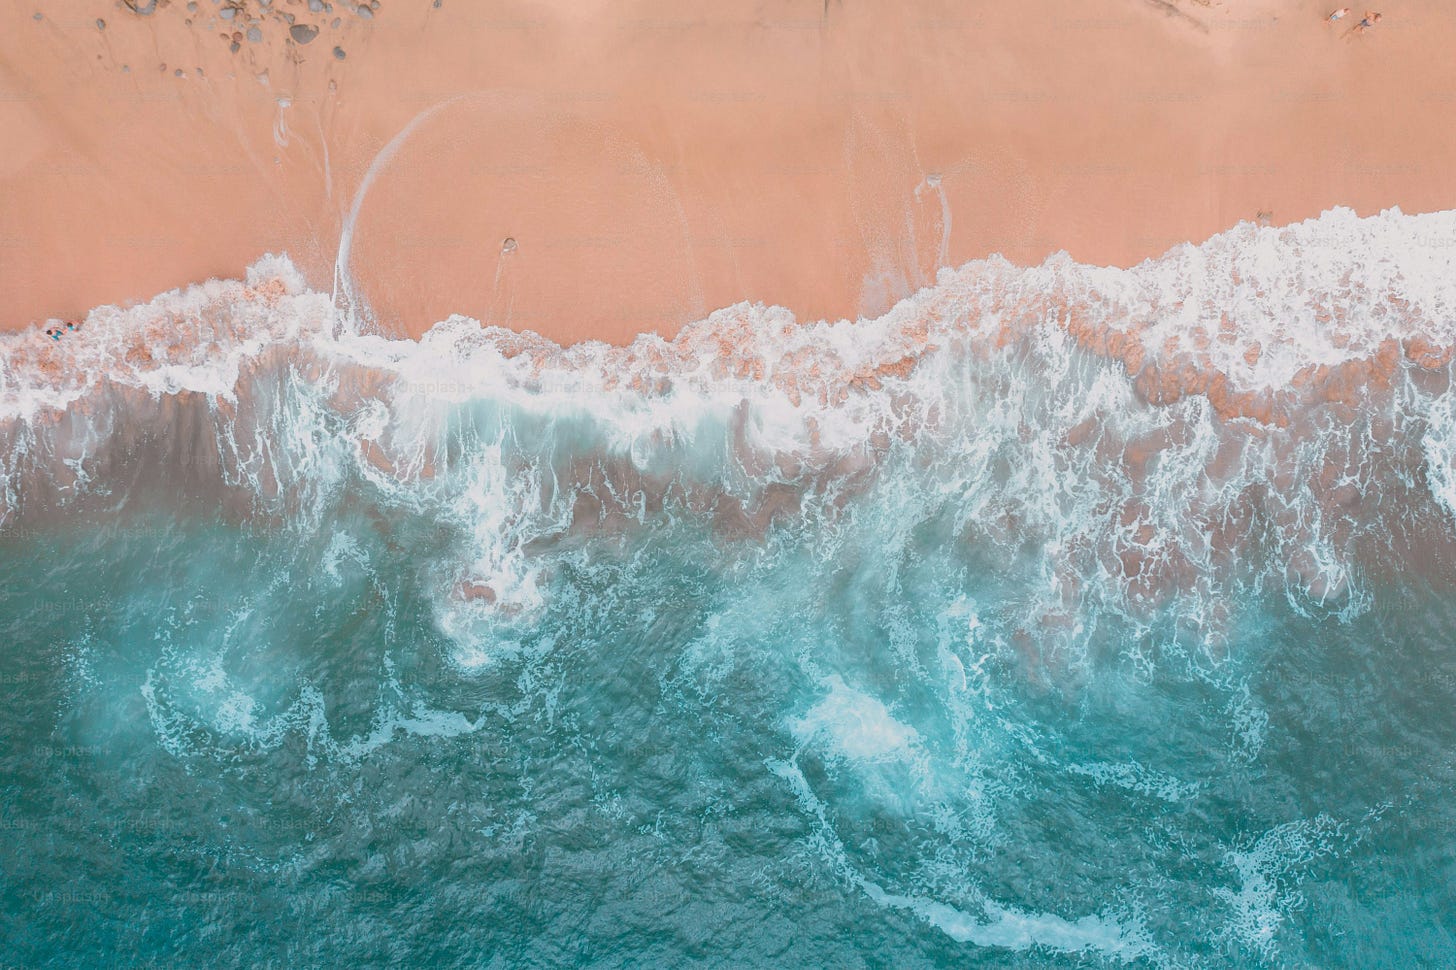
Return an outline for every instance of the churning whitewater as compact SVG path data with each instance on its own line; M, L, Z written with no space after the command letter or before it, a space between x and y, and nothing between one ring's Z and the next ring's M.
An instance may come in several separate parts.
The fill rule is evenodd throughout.
M0 559L4 702L7 907L0 962L28 965L113 948L175 960L173 928L194 922L188 958L297 965L429 955L455 965L688 964L730 951L750 965L1353 966L1440 964L1454 953L1456 678L1456 419L1450 385L1456 334L1456 215L1332 212L1284 229L1246 225L1127 270L1079 265L1063 255L1027 269L993 258L952 270L875 321L799 324L785 310L742 303L665 339L568 347L453 316L417 342L377 336L306 284L285 257L262 258L243 281L209 281L128 309L101 307L60 343L29 332L0 339Z

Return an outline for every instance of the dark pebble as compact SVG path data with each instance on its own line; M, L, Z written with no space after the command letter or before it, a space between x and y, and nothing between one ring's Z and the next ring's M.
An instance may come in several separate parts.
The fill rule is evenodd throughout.
M319 32L316 26L305 24L295 24L289 28L292 39L299 44L307 44L317 37Z

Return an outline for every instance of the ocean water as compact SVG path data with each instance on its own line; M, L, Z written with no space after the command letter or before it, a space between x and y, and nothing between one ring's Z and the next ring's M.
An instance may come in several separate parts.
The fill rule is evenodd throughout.
M800 325L777 308L734 306L668 340L569 348L452 317L417 342L383 339L273 256L240 281L211 281L129 309L99 308L60 345L29 332L0 340L0 965L212 966L1437 967L1456 962L1456 545L1456 214L1356 216L1339 209L1297 227L1237 229L1129 270L984 261L957 268L877 321Z

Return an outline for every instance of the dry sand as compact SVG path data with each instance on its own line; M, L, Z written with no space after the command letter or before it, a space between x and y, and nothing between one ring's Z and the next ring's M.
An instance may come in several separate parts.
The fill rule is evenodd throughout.
M1087 0L712 3L705 0L527 3L384 0L370 15L344 3L313 13L307 0L237 0L232 21L213 0L171 1L146 14L103 0L15 0L0 13L0 328L16 328L214 276L236 276L263 251L288 251L318 287L330 287L342 228L361 197L349 266L385 329L416 334L453 311L567 341L664 332L742 299L786 305L803 320L873 314L933 279L936 268L998 252L1025 264L1064 248L1079 260L1125 265L1254 217L1290 223L1342 203L1367 214L1395 204L1410 212L1456 207L1455 9L1445 0L1404 0L1364 37L1324 22L1324 0Z

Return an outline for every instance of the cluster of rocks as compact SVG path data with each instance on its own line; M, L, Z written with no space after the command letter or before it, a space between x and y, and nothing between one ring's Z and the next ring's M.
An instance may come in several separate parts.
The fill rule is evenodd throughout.
M214 0L189 0L185 4L187 24L218 30L219 36L235 54L246 44L262 44L269 36L280 36L288 43L300 46L310 45L324 34L340 31L347 16L371 21L381 8L380 0ZM150 16L159 10L171 6L175 0L118 0L129 12L138 16ZM343 60L347 55L343 47L335 43L331 52L336 59ZM97 19L97 28L105 30L105 20Z

